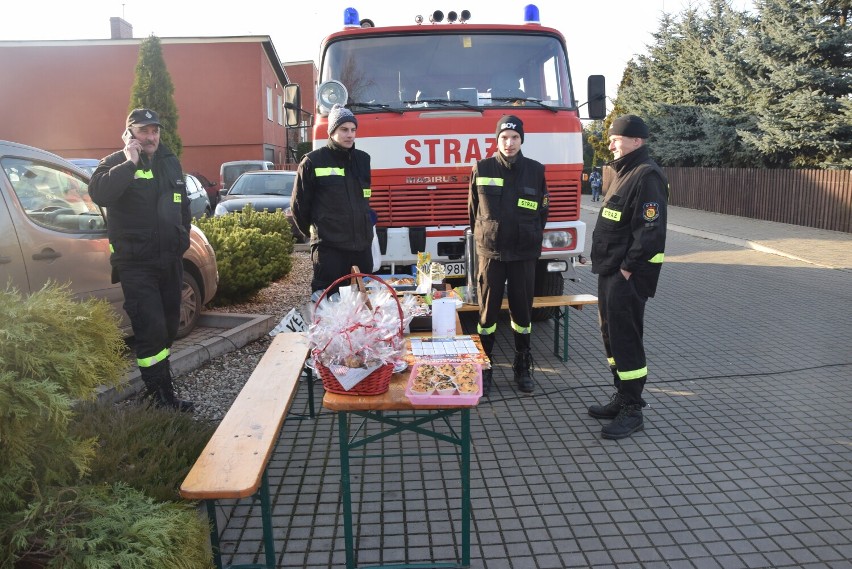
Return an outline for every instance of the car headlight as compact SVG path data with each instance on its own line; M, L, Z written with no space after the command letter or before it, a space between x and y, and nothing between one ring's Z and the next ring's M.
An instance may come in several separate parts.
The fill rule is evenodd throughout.
M221 203L216 205L214 212L214 216L220 216L224 215L228 213L228 211Z

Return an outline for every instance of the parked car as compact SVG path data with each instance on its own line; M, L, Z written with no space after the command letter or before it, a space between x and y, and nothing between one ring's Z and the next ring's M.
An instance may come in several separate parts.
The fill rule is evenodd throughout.
M0 141L0 287L10 284L22 293L29 294L42 288L47 282L68 283L73 294L80 299L92 297L107 299L120 317L122 329L128 336L132 334L129 319L123 309L123 295L120 284L111 282L110 247L107 236L108 213L92 202L88 192L89 174L57 155L40 149L8 141ZM202 231L193 225L190 237L190 247L184 255L184 280L179 337L187 336L197 324L203 308L215 295L219 283L215 253Z
M272 162L263 160L240 160L236 161L231 161L221 164L220 169L220 181L221 185L220 192L228 190L238 177L244 173L249 171L262 170L273 170L275 167Z
M285 213L290 224L295 243L305 242L302 236L296 227L290 212L290 203L293 187L296 177L296 172L279 170L261 171L247 172L238 177L229 190L221 194L220 200L214 211L215 217L239 212L247 205L251 205L254 210L259 211L265 210L270 211L280 210Z
M204 216L212 217L212 207L206 190L198 178L191 174L185 174L185 179L186 189L190 204L190 209L193 219L197 219Z
M211 181L201 173L197 172L190 173L197 178L207 193L211 207L215 207L218 202L219 194L219 189L217 184Z
M74 164L91 176L99 163L99 159L87 158L69 158L68 161Z

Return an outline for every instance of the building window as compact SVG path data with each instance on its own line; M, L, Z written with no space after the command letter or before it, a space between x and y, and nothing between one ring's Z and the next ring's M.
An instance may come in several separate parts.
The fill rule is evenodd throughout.
M277 110L278 124L283 126L283 96L279 94L277 97Z
M273 110L273 97L272 88L267 86L267 98L266 96L267 102L267 119L271 121L275 120L274 119Z

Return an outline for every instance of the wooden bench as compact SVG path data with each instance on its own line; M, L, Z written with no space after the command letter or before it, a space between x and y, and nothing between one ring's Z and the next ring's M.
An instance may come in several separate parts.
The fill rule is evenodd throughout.
M276 567L268 480L266 469L297 390L303 368L310 372L304 365L309 353L309 344L304 334L296 332L276 335L180 487L180 495L185 499L205 501L211 528L211 543L216 567L223 568L219 544L219 534L216 512L216 500L252 497L260 500L263 528L265 567L272 569ZM261 567L256 564L246 565L233 565L228 567Z
M533 297L533 308L555 308L556 312L554 316L554 344L553 353L563 361L567 361L568 355L569 312L568 307L581 311L584 305L598 304L598 298L590 294L577 294L575 295L565 295ZM463 304L458 312L473 312L479 310L477 305L469 304ZM504 299L502 303L502 309L508 309L508 300ZM559 343L560 333L562 337L562 353L559 352Z

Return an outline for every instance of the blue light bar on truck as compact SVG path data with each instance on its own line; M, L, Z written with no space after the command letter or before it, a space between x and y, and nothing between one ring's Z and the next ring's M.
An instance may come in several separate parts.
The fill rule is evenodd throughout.
M347 28L356 27L360 27L360 21L358 12L355 8L349 7L344 10L344 27Z
M540 16L539 9L536 5L532 4L528 4L525 8L524 15L524 20L525 24L540 24Z

